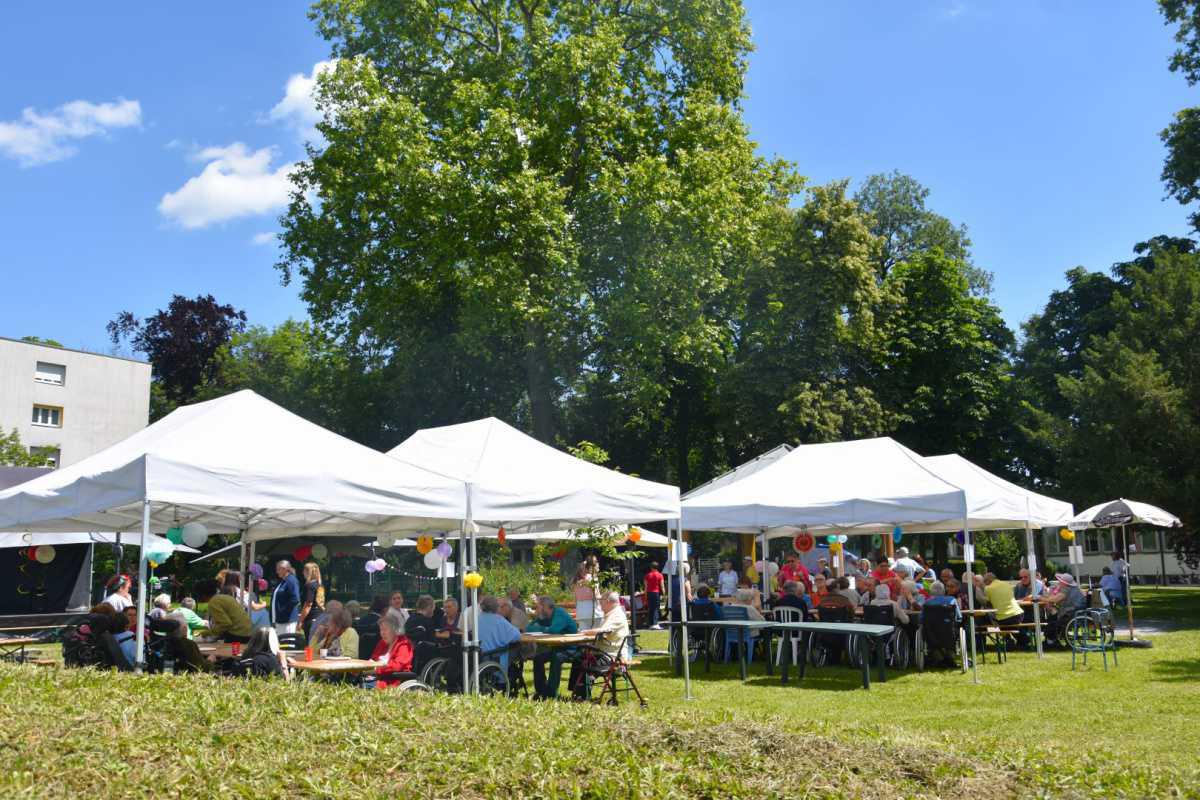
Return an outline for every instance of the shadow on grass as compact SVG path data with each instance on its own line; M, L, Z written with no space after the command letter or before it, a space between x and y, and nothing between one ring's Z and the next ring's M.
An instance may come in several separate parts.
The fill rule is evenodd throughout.
M790 667L788 684L782 683L780 666L774 666L772 674L767 675L762 660L750 662L744 686L765 687L787 687L798 686L833 691L863 691L861 669L844 664L822 667L808 667L802 681L797 667ZM742 683L737 662L714 661L709 669L705 670L704 661L701 657L690 664L690 679L695 683L703 684L734 681ZM682 680L682 675L676 675L673 661L667 658L645 658L638 670L638 674L657 679ZM959 673L956 669L931 669L923 673L913 669L899 671L888 669L886 683L901 682L923 675ZM870 687L874 688L884 683L879 680L877 667L872 667Z
M1151 664L1151 669L1154 674L1155 680L1167 682L1191 682L1200 681L1200 658L1192 658L1161 661L1157 661Z

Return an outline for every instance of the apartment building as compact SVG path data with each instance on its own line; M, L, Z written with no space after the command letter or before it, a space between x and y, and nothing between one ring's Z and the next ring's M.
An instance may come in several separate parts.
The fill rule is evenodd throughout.
M10 339L0 337L0 429L7 433L16 428L23 444L49 459L54 466L70 465L131 435L148 424L151 366L147 363L129 359Z

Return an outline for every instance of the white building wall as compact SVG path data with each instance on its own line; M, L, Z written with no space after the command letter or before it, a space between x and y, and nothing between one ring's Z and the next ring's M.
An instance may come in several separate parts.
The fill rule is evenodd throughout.
M53 448L60 450L60 465L70 465L131 435L148 425L151 370L150 364L128 359L0 338L0 429L7 433L16 428L24 446ZM61 365L66 368L62 386L35 381L37 362ZM33 424L34 405L43 405L61 409L61 428Z

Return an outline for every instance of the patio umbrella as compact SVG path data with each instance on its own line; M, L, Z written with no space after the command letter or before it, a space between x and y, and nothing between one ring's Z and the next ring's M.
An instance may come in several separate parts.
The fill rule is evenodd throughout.
M1160 508L1149 504L1123 499L1118 499L1091 507L1072 518L1068 525L1070 530L1084 530L1094 528L1120 527L1122 551L1126 558L1129 552L1126 536L1126 526L1132 524L1145 524L1163 528L1175 528L1183 525L1178 517ZM1130 576L1130 567L1127 562L1124 574L1129 632L1129 641L1135 643ZM1141 645L1149 647L1149 642Z

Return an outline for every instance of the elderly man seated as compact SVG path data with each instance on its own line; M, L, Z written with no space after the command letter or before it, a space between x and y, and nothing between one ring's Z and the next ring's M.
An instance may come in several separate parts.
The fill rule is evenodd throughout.
M1019 570L1017 583L1014 587L1014 598L1020 600L1032 597L1038 597L1045 593L1045 585L1041 580L1031 579L1029 570L1024 568Z
M498 661L507 674L509 663L508 647L520 642L521 632L499 613L500 608L499 600L493 596L486 596L479 599L478 636L481 653L490 655Z
M797 580L787 580L783 586L783 593L773 604L775 608L784 607L794 608L800 611L802 619L807 619L811 608L811 603L805 591L803 583Z
M523 604L519 608L513 604L512 600L508 597L502 597L498 599L499 601L499 614L506 619L515 627L519 630L524 630L529 621L528 615L525 610Z
M574 659L576 652L575 648L555 647L551 648L542 647L533 658L533 668L535 692L535 699L557 699L563 663ZM568 612L557 606L553 598L547 594L537 598L534 618L528 623L527 630L532 633L561 634L573 634L578 632L577 623Z
M629 633L628 619L620 602L620 595L614 591L607 591L601 595L600 605L603 616L599 626L581 632L596 637L595 647L607 655L615 657L621 654L621 649ZM569 680L574 699L580 700L587 699L589 691L587 686L585 666L582 657L573 662Z

